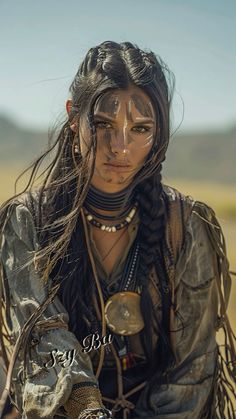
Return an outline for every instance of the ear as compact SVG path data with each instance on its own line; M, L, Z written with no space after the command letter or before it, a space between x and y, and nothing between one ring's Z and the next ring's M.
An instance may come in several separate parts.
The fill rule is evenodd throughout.
M71 113L72 107L72 100L70 99L69 98L66 102L66 109L68 116L69 118ZM73 132L77 132L78 124L76 121L75 123L73 119L70 124L70 127Z
M71 112L72 106L72 100L70 99L69 98L66 102L66 110L69 117Z

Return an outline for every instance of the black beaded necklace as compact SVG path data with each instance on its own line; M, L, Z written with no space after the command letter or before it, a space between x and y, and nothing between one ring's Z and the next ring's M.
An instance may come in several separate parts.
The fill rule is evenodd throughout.
M99 190L92 186L91 185L84 203L84 208L93 215L99 219L102 219L111 221L115 221L119 218L127 216L127 215L137 199L137 192L133 189L131 192L130 186L124 190L116 193L107 193ZM141 286L137 282L137 271L139 263L139 231L128 253L125 267L120 279L116 284L109 286L103 278L100 278L101 287L103 295L105 301L107 301L110 296L118 292L125 291L141 292ZM125 369L124 365L132 364L130 358L131 355L129 338L126 336L120 336L114 333L114 344L118 353L118 356L121 358L123 367ZM109 211L118 211L123 209L118 216L106 215L102 215L97 213L96 209L99 209ZM127 201L127 195L129 196Z
M109 193L101 191L91 185L85 200L84 205L85 209L89 212L90 207L93 206L92 214L99 218L110 219L116 220L118 216L108 216L97 214L96 209L100 209L110 211L115 211L119 210L126 205L128 192L129 194L129 203L128 208L126 207L122 214L126 214L130 211L130 207L134 205L135 200L137 197L137 193L135 189L131 190L131 186L129 186L125 189L119 192L113 193ZM137 285L135 280L136 276L136 270L138 265L139 243L139 233L137 236L128 254L128 255L124 271L120 281L117 285L116 290L114 288L112 291L105 285L104 280L102 280L103 290L105 299L106 299L115 292L129 290L135 291Z
M87 211L90 214L94 216L99 219L111 221L116 221L118 217L116 216L118 215L108 215L97 213L97 211L86 202L84 202L84 207ZM130 206L127 208L119 214L119 218L124 218L129 214L130 210Z
M127 206L130 207L134 203L135 199L136 191L133 189L131 192L131 187L129 186L125 189L119 192L114 193L110 193L104 192L99 190L93 186L90 186L89 190L84 203L86 207L92 207L103 210L112 211L117 211L122 209L126 210ZM127 203L127 197L129 190L130 192L129 197Z

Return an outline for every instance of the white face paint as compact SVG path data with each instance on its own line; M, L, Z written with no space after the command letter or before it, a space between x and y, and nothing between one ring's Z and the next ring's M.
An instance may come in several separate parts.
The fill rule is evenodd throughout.
M142 143L140 142L139 146L142 148L151 147L154 141L154 134L152 131L151 133L146 136L146 137L142 139ZM143 119L143 117L136 116L135 121L136 119L136 122L144 120ZM150 101L148 103L149 108L152 109L152 105ZM134 106L136 106L135 105L132 98L132 102ZM131 108L131 103L129 108L130 110Z
M154 141L154 133L151 133L151 134L147 136L145 142L141 147L141 148L145 148L153 145ZM150 103L148 103L150 107L151 109L152 107L152 105L150 101L148 102ZM139 119L143 119L141 118L136 118Z
M140 124L142 127L142 123L144 118L136 115L134 120L133 121L132 114L132 110L134 115L135 102L131 98L126 105L126 110L123 121L123 135L124 147L123 151L125 155L126 154L130 153L130 151L129 144L133 142L137 144L138 147L144 148L149 147L153 144L154 140L154 134L152 131L149 135L149 132L146 136L144 135L143 135L138 138L137 133L136 134L134 130L132 133L132 129L135 130L135 127L131 127L131 122L137 124L140 120ZM152 109L152 105L150 101L148 103L150 109ZM143 129L145 129L146 128L144 126ZM149 128L147 127L146 127L147 130Z
M139 146L142 148L145 148L150 146L153 145L154 140L154 136L153 134L149 134L151 135L147 136L145 142L144 141L143 145Z
M114 192L119 190L131 183L133 178L143 165L153 145L156 131L156 118L154 109L149 97L141 88L132 85L127 89L117 89L106 93L99 98L94 108L94 123L96 127L97 141L97 149L94 175L92 180L92 184L99 189L110 192Z
M129 148L128 147L128 125L127 112L125 115L123 129L124 146L124 151L123 149L124 154L129 154L130 152Z

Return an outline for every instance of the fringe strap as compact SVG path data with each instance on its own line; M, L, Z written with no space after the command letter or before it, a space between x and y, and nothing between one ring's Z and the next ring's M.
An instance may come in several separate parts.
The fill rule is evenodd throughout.
M219 317L218 330L222 329L224 336L224 341L223 345L218 345L218 367L216 373L214 388L214 392L215 404L213 417L219 419L236 419L236 350L235 345L236 339L231 326L227 313L227 309L231 287L231 278L230 273L235 274L229 271L229 263L227 258L225 240L221 227L212 208L201 202L196 201L192 212L202 219L205 223L206 230L215 255L214 262L214 268L219 300Z

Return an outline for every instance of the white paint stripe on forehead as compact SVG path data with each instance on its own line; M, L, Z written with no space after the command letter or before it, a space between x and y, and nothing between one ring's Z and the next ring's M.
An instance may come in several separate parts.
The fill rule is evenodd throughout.
M136 117L135 120L142 120L142 121L147 117Z
M151 115L148 117L153 117L155 121L156 115L155 117L155 112L153 108L152 102L149 100L148 102L149 108L151 112ZM131 101L133 104L136 110L141 114L141 113L138 109L133 99L131 99ZM130 112L131 114L131 110L130 108ZM145 115L142 116L145 117Z
M109 100L108 101L114 100L113 101L115 105L115 108L116 110L113 115L116 117L119 112L121 104L120 105L120 101L117 95L113 93L111 95L110 92L106 92L105 94L97 99L95 103L94 109L94 113L100 111L99 106L102 106L103 101ZM101 111L104 112L104 110Z
M131 100L133 99L129 100L128 105L128 115L130 115L130 117L132 120L131 115L131 109L132 103L133 101Z
M121 104L117 97L115 98L116 102L116 106L118 102L118 104L117 109L115 115L118 115L119 112L121 107Z
M126 109L124 122L123 129L124 149L123 151L124 153L127 151L124 151L129 149L126 149L127 145L126 144L126 139L128 139L128 134L127 130L128 126L127 109L127 106ZM128 102L128 106L129 108L129 104Z

